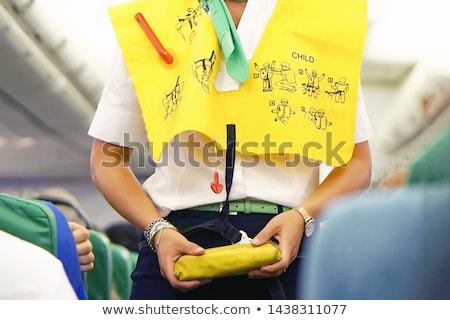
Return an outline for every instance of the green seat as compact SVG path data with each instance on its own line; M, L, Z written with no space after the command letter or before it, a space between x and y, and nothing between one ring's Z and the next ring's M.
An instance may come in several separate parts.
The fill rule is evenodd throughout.
M112 254L113 262L113 285L116 292L119 298L125 300L129 299L132 285L131 278L131 274L133 266L131 262L131 254L129 250L125 247L119 244L111 243Z
M450 162L450 126L449 126L439 134L433 142L414 157L411 162L407 182L407 184L428 183L450 183L450 172L449 168Z
M5 231L22 239L35 244L45 249L57 257L57 227L55 217L50 208L43 203L37 200L30 200L16 197L4 194L0 194L0 229Z
M130 265L131 272L132 270L133 272L136 266L138 257L138 253L134 251L130 251L129 261Z
M86 273L86 277L88 298L91 300L107 300L111 299L111 294L113 275L113 258L110 239L106 235L99 231L93 229L89 229L90 235L90 240L93 246L93 252L95 256L94 269Z

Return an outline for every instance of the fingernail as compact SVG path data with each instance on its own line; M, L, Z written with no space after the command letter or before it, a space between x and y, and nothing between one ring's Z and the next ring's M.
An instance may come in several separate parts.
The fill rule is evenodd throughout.
M195 253L199 253L203 251L203 248L199 247L198 246L195 250Z

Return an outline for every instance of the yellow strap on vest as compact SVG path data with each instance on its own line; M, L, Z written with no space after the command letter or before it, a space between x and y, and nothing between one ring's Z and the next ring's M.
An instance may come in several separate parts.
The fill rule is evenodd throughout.
M152 0L137 0L108 8L110 17L139 99L154 157L159 159L165 145L181 132L195 130L215 139L219 148L226 146L226 124L235 123L237 128L237 151L249 155L276 153L294 153L335 166L342 166L351 158L354 144L354 133L361 64L366 30L366 0L329 0L313 1L279 0L257 48L249 63L251 75L241 86L239 90L228 92L218 92L213 85L222 57L211 20L197 0L156 1ZM159 55L134 18L139 11L143 14L163 45L174 57L173 64L167 64Z

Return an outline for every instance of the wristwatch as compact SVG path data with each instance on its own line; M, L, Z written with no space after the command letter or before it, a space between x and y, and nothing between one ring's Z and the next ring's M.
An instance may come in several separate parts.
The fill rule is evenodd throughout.
M315 221L304 207L299 207L301 208L295 208L295 210L299 212L302 216L304 220L305 224L305 229L304 231L306 236L309 237L314 233L315 227Z

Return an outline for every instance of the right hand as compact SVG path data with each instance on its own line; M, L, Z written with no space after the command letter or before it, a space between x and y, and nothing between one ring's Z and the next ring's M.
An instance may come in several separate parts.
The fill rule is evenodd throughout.
M163 234L161 236L157 249L158 259L162 276L168 280L172 287L182 291L188 291L196 288L211 281L210 279L200 280L181 281L176 278L174 271L175 262L184 254L196 255L200 255L204 254L204 248L188 240L179 232L175 230L166 228L162 230ZM156 233L155 239L158 239L160 233Z

